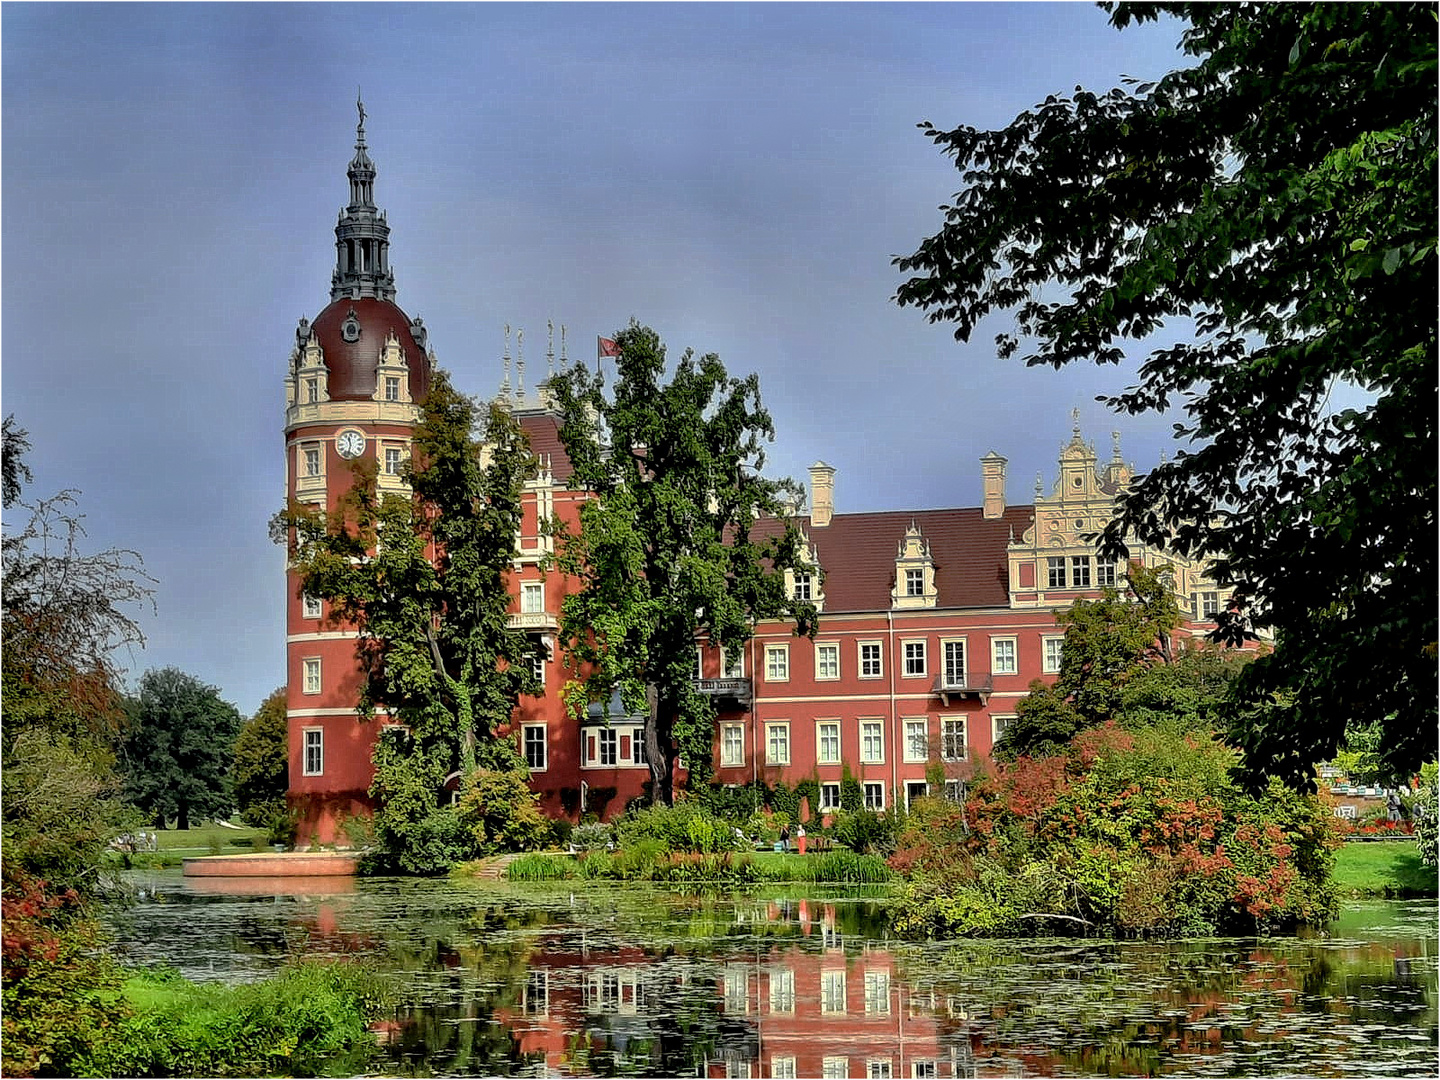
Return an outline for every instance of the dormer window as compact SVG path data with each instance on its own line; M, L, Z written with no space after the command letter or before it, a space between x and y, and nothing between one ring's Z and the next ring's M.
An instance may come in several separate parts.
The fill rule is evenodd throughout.
M936 569L931 556L929 544L913 520L898 545L894 583L891 593L893 606L897 608L934 608L937 602Z
M905 596L910 597L922 597L924 593L924 571L920 569L906 569L905 574Z
M393 402L400 400L400 380L398 376L386 376L384 382L384 397L386 401Z
M794 573L793 590L792 595L795 600L809 601L812 597L812 578L808 572L798 571Z
M802 568L790 569L785 570L785 581L786 593L793 601L810 603L819 611L823 611L825 598L823 586L824 576L814 544L809 542L802 529L802 537L804 544L801 550Z
M306 394L306 404L316 404L319 400L319 386L317 378L308 378L305 380Z

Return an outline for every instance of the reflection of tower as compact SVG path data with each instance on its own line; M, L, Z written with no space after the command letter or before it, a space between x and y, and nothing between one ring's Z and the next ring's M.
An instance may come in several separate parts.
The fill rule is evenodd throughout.
M349 201L335 225L336 255L329 305L312 321L301 318L285 379L287 495L293 503L331 510L352 484L352 465L361 461L373 463L381 491L405 492L401 477L420 403L427 393L433 361L421 319L411 320L394 302L394 275L389 263L389 225L374 203L375 166L366 147L362 104L354 155L348 167ZM287 574L287 659L290 801L301 813L299 843L333 841L339 816L359 813L369 807L370 751L378 724L360 725L355 712L360 683L353 628L333 621L322 603L300 596L297 576Z

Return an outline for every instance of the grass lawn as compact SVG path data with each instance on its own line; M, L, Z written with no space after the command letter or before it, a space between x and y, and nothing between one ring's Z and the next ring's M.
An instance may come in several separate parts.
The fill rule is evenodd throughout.
M257 837L263 844L266 834L266 830L247 826L234 829L208 823L200 827L185 830L173 829L164 830L146 829L155 834L158 850L184 852L188 854L210 854L217 846L220 853L232 853L242 850L248 850Z
M1413 840L1347 842L1337 851L1333 879L1344 896L1376 896L1406 898L1425 898L1440 895L1436 868L1426 867L1421 862L1417 846Z

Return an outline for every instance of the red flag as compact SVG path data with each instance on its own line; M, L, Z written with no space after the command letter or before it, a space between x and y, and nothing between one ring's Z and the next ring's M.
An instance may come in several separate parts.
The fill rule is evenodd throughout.
M614 340L603 337L597 335L597 359L603 357L616 357L620 356L621 351L618 343Z

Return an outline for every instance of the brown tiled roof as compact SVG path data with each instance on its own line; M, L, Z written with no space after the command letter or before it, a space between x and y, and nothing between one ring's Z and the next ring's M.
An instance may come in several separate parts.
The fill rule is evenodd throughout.
M836 514L824 529L812 526L807 516L799 520L813 544L824 575L825 610L830 612L886 610L892 607L891 591L895 583L895 559L901 542L912 520L928 543L935 570L938 608L1004 607L1009 604L1007 547L1013 530L1017 539L1033 521L1033 506L1009 506L999 518L986 521L980 508Z
M409 317L391 301L374 298L342 299L331 302L316 318L311 328L322 351L328 372L327 389L330 400L369 400L375 395L378 361L385 342L392 332L398 339L409 370L409 388L412 401L423 402L429 390L429 366L427 357L412 337ZM356 341L347 343L342 334L342 326L353 309L361 332Z
M548 455L551 469L556 481L563 484L567 482L573 473L573 468L561 442L558 429L559 419L551 413L525 413L517 417L522 428L528 435L532 452L542 459Z

